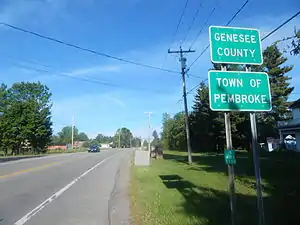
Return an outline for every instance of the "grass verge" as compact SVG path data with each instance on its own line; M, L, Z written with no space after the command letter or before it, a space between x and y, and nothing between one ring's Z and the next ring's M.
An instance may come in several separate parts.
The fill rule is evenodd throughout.
M228 184L227 167L224 162L223 156L214 154L194 154L194 164L190 166L186 164L186 154L178 152L166 152L164 160L153 160L150 167L132 167L132 184L131 188L132 216L134 225L152 225L156 224L165 225L197 225L195 224L227 225L231 224L228 188ZM281 154L272 154L261 157L261 170L263 181L265 216L267 225L278 225L286 224L293 225L300 224L300 219L297 215L300 208L300 183L298 180L300 173L300 157L297 155ZM256 205L256 195L254 171L252 164L252 156L245 152L237 154L236 177L235 182L236 188L237 220L239 225L253 225L258 224Z
M0 151L0 159L11 158L16 158L20 157L24 158L29 157L44 156L53 154L70 153L84 152L87 151L87 148L80 148L76 149L72 149L67 151L65 150L59 150L61 149L53 150L49 150L45 153L37 154L25 153L27 154L11 155L6 156L3 154L5 153Z

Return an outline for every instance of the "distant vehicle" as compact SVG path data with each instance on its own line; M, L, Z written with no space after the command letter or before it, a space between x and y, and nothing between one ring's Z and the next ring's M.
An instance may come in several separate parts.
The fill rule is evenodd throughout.
M100 152L100 147L97 145L92 145L94 146L90 146L88 149L88 152Z

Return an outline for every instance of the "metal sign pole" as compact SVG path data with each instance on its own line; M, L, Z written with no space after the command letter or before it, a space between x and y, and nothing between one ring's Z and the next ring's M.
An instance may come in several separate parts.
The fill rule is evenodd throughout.
M235 194L234 174L234 168L233 164L228 164L229 185L230 198L231 218L231 224L234 225L236 224L236 213ZM230 116L229 112L225 112L224 115L225 121L226 141L226 146L227 150L231 150L233 149L232 145L231 126L230 120ZM221 69L222 71L226 71L226 67L222 66Z
M259 215L259 225L265 225L264 211L262 194L261 181L260 167L260 163L259 154L257 150L257 133L256 120L256 116L254 112L251 112L250 115L251 130L252 136L252 144L253 160L255 173L256 181L257 202L257 207ZM247 66L246 67L246 71L248 72L249 70Z

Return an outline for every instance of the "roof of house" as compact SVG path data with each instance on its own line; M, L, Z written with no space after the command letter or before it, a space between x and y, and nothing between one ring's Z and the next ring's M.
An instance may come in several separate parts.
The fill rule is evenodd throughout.
M299 99L293 102L289 107L290 108L300 108L300 97Z

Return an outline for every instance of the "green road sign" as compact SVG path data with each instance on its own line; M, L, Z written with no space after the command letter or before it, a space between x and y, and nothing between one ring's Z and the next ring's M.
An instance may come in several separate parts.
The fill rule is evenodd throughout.
M214 63L223 63L238 64L261 65L263 62L260 37L259 32L257 29L240 28L230 27L210 26L209 29L210 49L211 55L211 61Z
M236 150L224 150L224 155L225 163L228 165L234 165L236 164L235 151Z
M269 81L267 74L262 72L244 72L222 71L209 71L208 77L209 85L209 90L210 108L215 111L270 111L272 107L271 101L271 97Z

